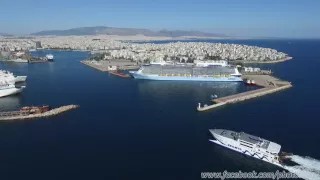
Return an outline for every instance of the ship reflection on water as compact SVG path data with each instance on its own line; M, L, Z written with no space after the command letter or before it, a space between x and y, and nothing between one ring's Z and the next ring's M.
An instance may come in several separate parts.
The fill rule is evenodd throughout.
M21 103L21 99L19 95L20 94L16 94L16 95L5 97L0 98L0 112L7 111L18 110L20 107Z
M209 100L211 95L215 94L219 97L221 97L242 92L247 90L245 86L244 86L242 82L202 82L180 81L158 81L140 80L138 83L138 87L140 94L151 96L155 98L163 98L164 96L177 98L175 97L179 96L184 98L193 97L200 100Z

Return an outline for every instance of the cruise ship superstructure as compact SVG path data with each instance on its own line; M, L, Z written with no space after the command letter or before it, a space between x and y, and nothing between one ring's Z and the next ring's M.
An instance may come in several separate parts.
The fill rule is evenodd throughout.
M20 86L20 87L15 85L15 83L19 82L23 82L26 81L27 76L14 76L11 72L3 70L0 70L0 97L2 97L16 94L22 92L22 90L26 87L24 86Z
M228 130L222 129L211 129L209 130L215 139L216 140L208 140L217 144L227 148L252 157L271 163L278 166L282 167L281 160L282 156L279 155L281 148L279 144L263 139L259 137L255 136L242 132L236 132Z
M170 80L191 81L242 81L241 75L236 67L232 67L223 63L218 64L213 62L207 63L209 62L189 64L185 63L166 63L160 62L158 63L151 63L151 65L147 65L143 66L137 71L131 71L129 72L133 77L137 79L160 80Z
M13 73L9 72L10 71L0 70L0 79L4 81L8 81L6 82L11 83L15 84L13 83L25 82L27 77L28 76L14 76Z

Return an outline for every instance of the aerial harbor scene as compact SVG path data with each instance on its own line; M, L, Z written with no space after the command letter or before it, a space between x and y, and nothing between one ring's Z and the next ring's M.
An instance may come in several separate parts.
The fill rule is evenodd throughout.
M304 20L320 16L317 8L318 2L304 1L244 1L240 4L234 0L220 2L212 1L164 1L154 4L146 0L115 2L94 0L77 2L55 2L37 3L21 1L19 7L9 1L4 3L3 13L10 13L10 9L22 10L28 8L28 13L22 12L25 17L12 15L9 19L3 19L0 31L0 111L1 179L173 179L298 179L315 180L320 179L319 107L318 103L320 88L317 72L320 65L320 23ZM18 22L30 22L28 27ZM55 8L50 12L46 7Z

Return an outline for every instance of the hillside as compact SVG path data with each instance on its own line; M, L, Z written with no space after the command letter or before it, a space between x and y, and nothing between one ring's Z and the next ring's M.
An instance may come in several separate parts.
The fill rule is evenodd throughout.
M60 36L77 35L109 35L130 36L134 35L155 36L176 37L186 36L205 37L226 37L226 35L213 33L209 33L197 31L187 31L177 30L171 31L167 30L163 30L155 32L147 29L127 28L105 27L107 26L96 26L94 27L85 27L75 28L64 30L49 30L32 33L31 35L41 36L52 35Z

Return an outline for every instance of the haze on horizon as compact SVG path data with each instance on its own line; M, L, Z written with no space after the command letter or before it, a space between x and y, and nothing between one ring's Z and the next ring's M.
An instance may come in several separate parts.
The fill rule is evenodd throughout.
M320 11L318 11L320 6L320 1L314 0L263 0L259 1L255 0L225 0L221 1L207 0L200 0L196 1L190 0L155 0L151 1L145 0L76 0L66 1L58 0L54 1L32 0L17 0L13 1L5 1L1 2L0 20L1 24L0 33L17 34L27 34L45 30L61 30L79 27L98 26L137 28L144 28L152 30L168 29L171 30L195 30L207 32L220 33L232 36L261 37L316 38L320 38Z

